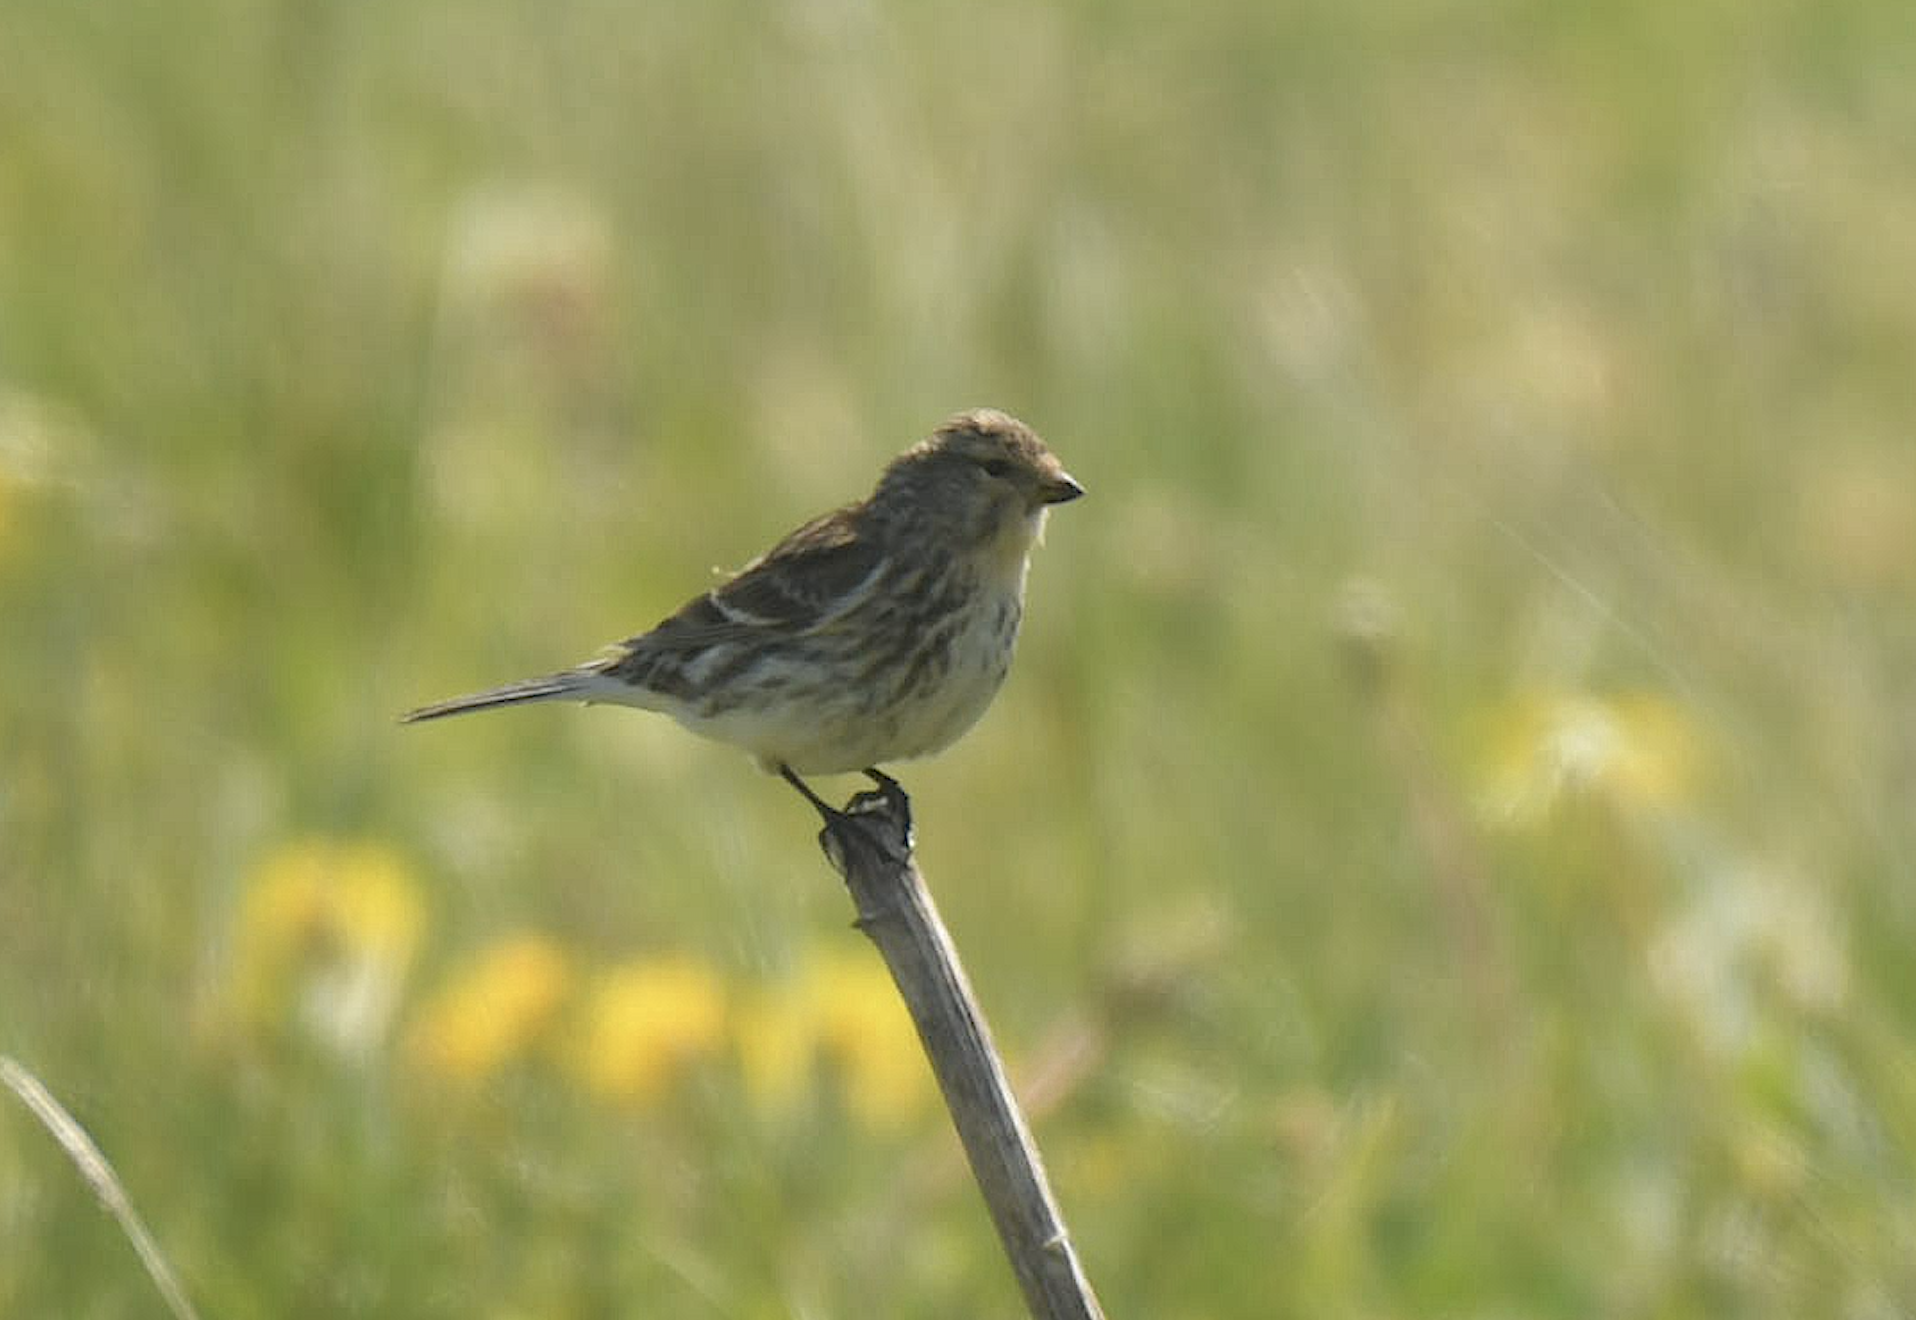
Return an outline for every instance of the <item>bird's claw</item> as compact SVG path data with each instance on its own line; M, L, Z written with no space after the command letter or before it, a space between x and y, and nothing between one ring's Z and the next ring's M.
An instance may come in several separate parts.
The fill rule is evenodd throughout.
M909 796L897 780L874 768L863 771L877 787L857 793L847 804L846 813L853 816L878 815L890 817L894 821L908 853L914 845L914 830Z
M875 788L862 791L852 797L839 815L839 822L856 822L896 860L908 860L915 846L910 800L902 786L894 779L878 770L868 769L864 773L874 781Z
M778 772L813 805L824 823L819 840L835 868L843 871L845 841L839 833L848 828L859 828L896 860L908 861L915 846L910 799L898 781L874 768L864 771L877 787L857 793L842 810L829 805L785 765Z
M877 810L876 804L882 804L888 810L900 816L908 823L910 814L910 800L901 784L895 779L881 771L874 769L868 769L863 772L874 782L875 788L857 793L848 805L848 809L855 812Z

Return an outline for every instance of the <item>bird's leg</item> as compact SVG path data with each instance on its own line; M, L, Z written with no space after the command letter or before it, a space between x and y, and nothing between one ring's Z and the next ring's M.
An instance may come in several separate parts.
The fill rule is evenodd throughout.
M860 817L873 817L869 825L862 821L855 827L866 835L883 839L888 832L884 826L896 826L898 843L884 842L887 851L908 859L912 848L912 829L909 799L897 781L875 769L865 771L880 787L857 794L842 811L827 803L787 765L779 764L778 774L806 799L819 814L824 824L819 840L828 858L842 873L846 842L840 833Z
M779 764L778 773L809 802L818 812L826 825L830 827L844 818L844 814L817 795L788 765Z

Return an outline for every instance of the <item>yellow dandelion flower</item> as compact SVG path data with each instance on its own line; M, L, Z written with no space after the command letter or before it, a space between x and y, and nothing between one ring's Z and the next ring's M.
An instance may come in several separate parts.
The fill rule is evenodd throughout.
M423 1009L409 1041L415 1061L432 1073L459 1083L476 1083L525 1057L547 1036L571 986L572 974L565 954L552 940L530 933L495 944L468 961Z
M1496 714L1481 796L1486 815L1499 822L1529 825L1543 821L1565 802L1594 799L1625 810L1652 810L1679 804L1689 797L1697 776L1701 740L1693 720L1681 706L1655 694L1637 693L1603 697L1585 693L1531 692L1515 698Z
M703 963L685 956L628 962L603 974L590 993L575 1061L579 1076L588 1089L603 1099L641 1103L656 1100L691 1063L719 1052L723 1048L727 1017L726 990L717 975Z
M826 955L809 971L806 997L815 1016L817 1039L824 1056L837 1068L848 1106L855 1117L874 1127L899 1126L921 1115L933 1081L915 1028L881 960L867 950L847 951Z
M758 1105L770 1109L787 1108L809 1094L821 1063L834 1075L847 1107L858 1120L876 1128L896 1127L921 1114L933 1081L915 1030L881 961L867 951L844 951L823 956L807 964L791 983L759 992L742 1005L734 1020L733 1041L747 1090Z
M401 857L385 845L313 838L291 842L268 857L251 877L240 909L234 961L233 996L240 1018L253 1029L269 1030L290 1019L326 1043L344 1051L367 1050L384 1039L421 935L423 911L415 880Z
M764 987L743 998L733 1013L731 1037L746 1091L753 1102L763 1110L776 1111L791 1107L809 1090L816 1053L814 1017L811 1007L785 988L776 991Z

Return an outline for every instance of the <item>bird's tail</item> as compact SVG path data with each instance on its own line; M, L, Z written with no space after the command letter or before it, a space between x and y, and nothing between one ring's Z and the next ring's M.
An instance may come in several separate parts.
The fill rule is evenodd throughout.
M571 670L510 683L482 691L445 700L412 710L401 716L401 723L411 723L504 706L553 700L588 700L596 677L590 670Z

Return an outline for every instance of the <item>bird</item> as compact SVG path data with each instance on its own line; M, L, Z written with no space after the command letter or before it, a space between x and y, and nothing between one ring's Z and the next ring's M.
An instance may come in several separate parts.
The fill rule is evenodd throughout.
M649 630L611 645L597 658L574 667L419 707L400 717L407 724L507 706L554 701L623 705L666 714L694 733L745 750L763 771L780 775L830 821L837 815L808 785L803 776L862 772L887 796L903 794L882 765L929 756L950 746L979 720L1007 676L1022 619L1030 555L1041 539L1051 507L1081 498L1085 491L1030 426L999 410L980 408L956 413L886 466L870 495L806 522L724 581L690 600Z

